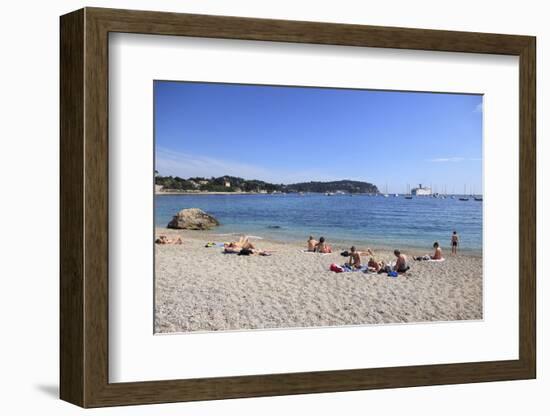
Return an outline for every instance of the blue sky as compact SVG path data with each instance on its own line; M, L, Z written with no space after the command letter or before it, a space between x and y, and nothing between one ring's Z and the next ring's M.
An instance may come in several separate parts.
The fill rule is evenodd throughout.
M480 193L482 189L482 96L475 95L290 87L154 81L156 168L160 174L184 177L229 175L278 183L290 183L314 180L324 181L345 179L362 180L376 184L381 191L404 192L408 183L412 187L419 183L430 185L437 191L462 193L465 186Z

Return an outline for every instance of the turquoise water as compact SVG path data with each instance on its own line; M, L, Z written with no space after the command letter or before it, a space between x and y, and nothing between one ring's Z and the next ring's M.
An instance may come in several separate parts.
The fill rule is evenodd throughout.
M380 247L410 247L430 249L434 241L439 241L444 248L448 248L452 231L456 230L460 236L462 250L482 251L482 202L473 200L465 201L450 198L442 199L426 197L416 197L410 200L401 197L388 197L361 195L340 195L326 196L322 194L282 194L278 195L159 195L155 197L155 225L164 228L175 213L184 208L199 208L216 217L222 225L216 228L216 233L241 233L266 238L285 241L305 241L309 235L325 237L329 243L342 244L370 245Z

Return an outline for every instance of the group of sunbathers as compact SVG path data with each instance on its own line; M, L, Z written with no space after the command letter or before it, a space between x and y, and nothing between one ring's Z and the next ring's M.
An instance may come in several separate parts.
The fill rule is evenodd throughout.
M397 249L393 251L396 258L395 264L387 264L383 261L377 260L373 251L369 247L365 250L358 250L353 245L348 252L343 252L343 256L349 256L349 261L344 265L353 269L359 269L363 268L361 256L370 256L369 260L366 266L368 271L381 273L394 271L400 273L404 273L410 268L407 263L407 257ZM227 254L254 255L270 255L272 251L257 249L249 240L249 236L241 236L238 241L233 241L223 244L224 249L223 252ZM332 253L332 248L327 243L324 237L320 237L318 242L312 235L307 241L307 251L319 253ZM444 260L441 248L437 241L433 243L434 255L428 255L412 257L415 261L425 260L440 261ZM172 244L179 245L183 243L182 238L178 236L177 238L171 239L164 235L160 235L154 242L161 245ZM454 230L451 239L452 254L457 254L457 250L459 238L457 233Z
M370 271L382 273L388 271L395 271L401 274L410 268L407 263L407 257L398 250L394 250L394 254L396 257L396 263L392 266L387 264L383 261L378 261L372 250L369 248L365 251L358 251L353 245L350 249L349 254L345 252L342 254L349 255L349 261L344 265L353 269L359 269L363 268L361 261L361 255L367 255L371 256L367 264L367 269ZM433 243L434 252L433 255L428 255L412 257L414 261L430 261L444 261L442 250L438 241ZM453 231L451 238L451 254L456 256L459 242L459 237L456 231ZM308 249L311 249L311 244L312 236L308 241Z
M353 269L361 269L364 267L362 264L361 256L370 256L367 266L369 271L383 273L383 272L396 271L400 273L404 272L409 269L406 256L396 249L394 253L397 259L395 265L386 264L385 262L376 260L375 253L369 248L362 250L357 250L355 246L352 246L349 250L349 252L343 252L342 255L349 256L349 261L344 265ZM332 248L326 242L325 237L320 237L319 241L316 241L312 235L307 241L307 252L326 253L332 253Z
M319 241L315 240L313 236L310 236L307 242L307 251L311 252L324 253L322 254L332 253L332 249L330 245L327 244L324 237L319 237Z
M350 268L358 270L364 268L361 261L361 255L366 255L370 256L369 260L366 266L366 271L381 273L394 271L398 273L403 273L410 269L407 263L407 258L405 254L401 253L398 249L394 250L394 254L396 258L395 264L387 264L383 261L377 260L374 252L369 248L363 251L358 251L355 246L352 246L348 252L349 258L348 262L345 265Z

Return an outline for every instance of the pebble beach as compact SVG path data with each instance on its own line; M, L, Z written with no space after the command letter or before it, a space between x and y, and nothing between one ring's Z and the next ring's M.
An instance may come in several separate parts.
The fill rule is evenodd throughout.
M261 239L252 239L253 244L260 249L273 251L271 256L224 254L221 246L204 247L209 242L222 243L239 237L218 234L214 231L175 230L158 227L155 234L174 238L181 237L183 243L179 245L155 245L155 333L170 333L200 331L224 331L281 328L303 328L308 327L474 320L483 320L482 283L482 256L470 253L451 256L449 250L443 250L445 262L412 261L412 256L428 254L431 250L401 250L408 257L411 268L407 273L394 278L385 275L356 272L334 273L328 269L332 263L343 264L347 259L339 254L350 247L333 245L334 254L304 253L306 235L302 244ZM392 250L374 248L377 260L394 261ZM367 248L358 245L359 250ZM363 257L365 265L368 257Z

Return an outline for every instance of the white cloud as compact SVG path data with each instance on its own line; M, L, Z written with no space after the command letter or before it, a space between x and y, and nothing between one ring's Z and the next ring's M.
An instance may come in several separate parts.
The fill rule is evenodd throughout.
M461 157L448 157L446 158L441 158L427 159L429 160L427 161L440 163L445 162L460 162L465 160L465 158Z
M483 109L483 104L482 102L477 104L474 110L475 113L482 113Z
M296 171L275 171L251 164L219 159L205 156L178 152L163 148L157 148L155 157L156 159L156 169L162 176L178 176L183 178L194 177L217 177L225 175L241 177L248 179L258 179L273 183L293 183L305 181L330 181L344 179L326 174L326 172L313 170L312 169Z
M475 158L455 157L440 157L442 158L437 158L429 159L426 161L431 162L439 163L452 162L475 161L480 161L483 159L479 158Z
M156 169L162 175L168 175L179 176L185 178L195 176L209 177L226 175L255 178L266 176L269 172L259 167L251 165L208 157L177 152L161 148L156 148Z

